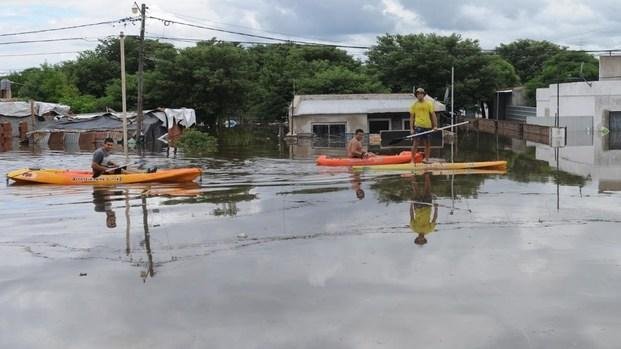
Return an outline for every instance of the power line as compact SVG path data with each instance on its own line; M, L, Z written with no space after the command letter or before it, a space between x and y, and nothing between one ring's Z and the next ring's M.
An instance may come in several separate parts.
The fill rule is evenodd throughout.
M0 57L17 57L38 56L52 55L65 54L71 54L83 52L84 51L63 51L59 52L52 52L32 53L25 53L5 54L0 54Z
M51 39L29 40L20 41L4 42L0 42L0 45L23 44L28 43L36 43L51 42L68 41L72 41L81 40L88 41L89 39L90 38L82 37L75 37L73 38L61 38Z
M137 19L133 17L128 17L120 19L100 22L63 27L37 30L11 33L6 33L0 34L0 37L21 35L41 33L73 29L80 28L95 26L110 24L130 22L136 21Z
M157 36L144 36L147 38L151 39L166 40L182 42L193 43L201 42L210 40L211 39L188 38L173 37ZM227 40L223 40L219 39L216 41L237 44L262 45L281 45L284 43L278 42L279 43L260 41L247 41ZM303 44L298 42L292 41L287 41L286 44L290 44L302 46L326 46L326 44ZM362 48L359 49L368 50L366 49L370 49L366 47ZM342 47L340 46L330 46L333 47Z
M364 49L368 49L371 47L365 46L346 45L334 44L329 44L314 42L299 40L292 40L269 36L259 35L235 31L200 25L164 19L157 17L152 16L148 16L148 18L157 20L163 22L165 26L172 24L176 24L191 27L209 30L243 36L251 37L276 41L287 43L294 43L311 45L333 47L341 48Z
M302 38L302 37L290 34L280 32L264 30L246 26L228 23L221 22L217 22L210 20L202 18L185 15L181 15L176 13L170 13L173 15L178 17L182 19L193 21L201 21L213 23L217 25L222 25L242 28L251 30L255 32L258 32L272 34L281 35L292 38ZM305 40L309 39L318 40L332 44L341 44L330 40L324 40L320 38L315 38L311 36L304 39Z

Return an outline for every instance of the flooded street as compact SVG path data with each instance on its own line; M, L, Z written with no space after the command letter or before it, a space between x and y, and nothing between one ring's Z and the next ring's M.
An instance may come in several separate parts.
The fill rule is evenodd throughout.
M324 168L315 166L314 155L342 151L299 145L265 144L255 151L230 149L201 159L150 154L144 157L147 164L158 168L200 166L204 171L201 182L187 185L156 184L109 187L0 184L0 348L396 348L409 347L452 348L615 348L621 343L619 290L621 281L621 150L602 150L598 134L590 145L564 147L557 153L547 146L470 131L460 136L454 155L456 161L508 160L507 174L414 175L405 173L353 172L345 168ZM23 167L88 168L92 154L87 151L69 152L16 147L0 154L0 173ZM424 244L416 243L416 210L424 210L435 222L424 221ZM433 150L433 156L450 160L450 146Z

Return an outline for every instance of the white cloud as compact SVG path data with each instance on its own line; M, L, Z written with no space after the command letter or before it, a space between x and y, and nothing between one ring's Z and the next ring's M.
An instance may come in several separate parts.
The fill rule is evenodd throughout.
M518 3L508 3L503 0L448 0L440 2L433 0L318 0L311 2L294 2L283 0L218 1L214 0L178 0L172 3L162 0L147 1L151 15L164 18L250 33L318 41L328 41L359 45L372 45L378 36L387 33L398 33L402 34L435 32L443 35L457 33L467 38L478 39L484 48L489 48L521 38L547 40L574 48L595 49L611 49L621 44L621 21L613 15L619 1L613 0L594 0L588 3L575 0L524 0ZM0 34L37 29L96 22L130 16L133 0L114 1L102 0L68 0L60 2L48 0L5 0L0 18ZM36 66L44 62L53 63L72 58L77 54L16 57L8 57L7 54L76 51L95 48L98 39L124 31L128 34L138 34L139 25L118 26L107 25L83 29L42 34L0 37L0 42L81 36L90 38L86 41L9 45L0 45L0 71ZM147 22L147 33L156 36L183 37L207 39L213 37L226 40L250 40L245 37L177 25L166 26L150 18Z

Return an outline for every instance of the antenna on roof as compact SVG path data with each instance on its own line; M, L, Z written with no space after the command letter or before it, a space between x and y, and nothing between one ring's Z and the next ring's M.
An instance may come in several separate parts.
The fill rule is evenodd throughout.
M581 62L579 75L583 80L589 87L592 87L592 83L586 80L586 79L583 74L583 72L584 62Z

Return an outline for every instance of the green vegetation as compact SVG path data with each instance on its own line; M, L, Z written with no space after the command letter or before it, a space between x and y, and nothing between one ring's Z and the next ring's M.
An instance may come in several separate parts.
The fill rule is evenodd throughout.
M456 107L477 110L483 102L493 103L495 89L517 86L521 82L527 85L532 97L536 88L564 79L583 77L593 79L597 77L597 60L588 54L569 51L547 41L520 40L499 46L496 54L484 53L477 40L465 39L456 34L445 36L433 34L387 35L378 37L376 44L368 52L368 62L357 60L343 50L332 47L286 44L245 46L211 39L180 50L171 44L145 40L145 109L160 107L193 107L197 112L198 121L220 128L223 121L232 118L239 120L264 122L283 121L294 94L367 93L411 92L413 86L423 87L433 96L441 99L450 81L450 67L455 66ZM81 53L77 59L55 65L45 65L8 76L16 83L13 96L69 104L75 112L103 111L106 107L121 110L120 52L118 39L101 40L95 49ZM128 108L133 110L136 106L138 54L138 39L128 36L125 40ZM584 66L580 75L581 62Z
M177 144L185 153L193 155L202 155L206 154L211 153L217 150L217 140L215 137L211 136L206 133L193 129L186 129L180 138L177 142Z

